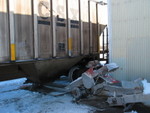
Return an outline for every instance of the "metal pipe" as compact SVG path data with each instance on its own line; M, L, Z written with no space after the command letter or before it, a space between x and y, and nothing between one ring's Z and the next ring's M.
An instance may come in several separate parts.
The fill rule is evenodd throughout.
M103 30L103 36L102 34L103 42L103 53L102 51L103 55L103 60L104 58L104 53L105 55L104 48L105 50L104 43L105 43L104 39L105 35Z
M108 27L106 27L106 31L107 35L106 34L107 40L107 63L109 63L109 50L108 45L109 47L108 36Z

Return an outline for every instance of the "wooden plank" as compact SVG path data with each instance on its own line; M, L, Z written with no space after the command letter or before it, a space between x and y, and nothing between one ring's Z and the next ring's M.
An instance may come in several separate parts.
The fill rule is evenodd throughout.
M0 0L0 62L5 62L10 60L9 53L9 29L8 25L9 27L8 22L9 24L8 19L8 14L7 5L7 1L5 0Z
M139 103L144 102L142 103L149 102L150 100L150 94L145 95L142 93L138 94L128 95L124 95L120 97L109 97L107 101L110 105L111 106L123 106L130 103L130 104L133 103Z
M82 78L83 77L80 77L78 78L72 82L67 86L66 85L66 90L71 91L80 86L83 85Z
M48 58L52 57L52 28L51 23L52 25L51 10L51 4L49 0L38 0L37 7L38 5L38 42L39 46L38 44L39 48L39 58L44 58L48 59Z
M104 90L109 92L109 95L113 96L113 95L115 91L116 96L117 96L126 95L124 94L128 95L135 94L142 93L142 90L140 89L136 89L126 88L114 86L108 85L104 85Z
M32 7L31 0L25 0L27 1L21 0L14 0L12 5L14 5L14 19L15 31L15 35L16 51L16 60L26 60L33 59L33 32L32 15Z

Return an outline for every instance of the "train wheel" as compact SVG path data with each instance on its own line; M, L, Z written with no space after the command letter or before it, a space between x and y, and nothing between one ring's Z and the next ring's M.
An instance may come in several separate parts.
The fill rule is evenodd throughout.
M82 94L80 89L78 88L74 88L76 89L73 89L71 93L72 93L73 97L77 100L81 98Z
M76 72L80 69L79 66L75 66L71 68L68 74L68 77L70 81L74 81L76 79L80 76L82 75L77 75Z

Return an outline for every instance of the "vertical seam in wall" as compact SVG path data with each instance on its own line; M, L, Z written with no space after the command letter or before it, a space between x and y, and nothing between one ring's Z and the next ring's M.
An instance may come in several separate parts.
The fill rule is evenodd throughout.
M109 47L109 58L111 63L112 61L112 55L113 57L112 52L112 17L111 12L112 8L111 10L111 4L112 6L111 0L108 0L108 30L109 28L108 33Z

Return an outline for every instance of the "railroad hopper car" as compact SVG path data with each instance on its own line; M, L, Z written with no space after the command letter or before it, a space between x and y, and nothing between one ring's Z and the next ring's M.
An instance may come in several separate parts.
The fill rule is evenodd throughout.
M90 60L99 58L99 37L106 25L101 24L99 16L100 12L100 6L98 3L86 0L0 0L0 80L12 79L13 78L25 76L30 80L34 82L41 83L47 82L60 75L66 73L70 69L77 64L82 64Z

